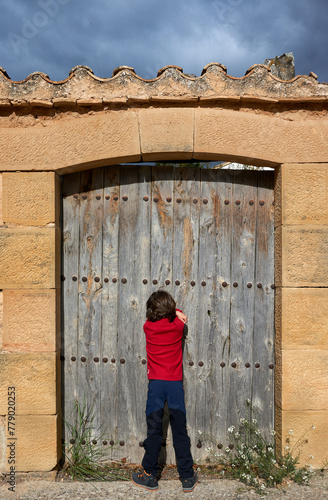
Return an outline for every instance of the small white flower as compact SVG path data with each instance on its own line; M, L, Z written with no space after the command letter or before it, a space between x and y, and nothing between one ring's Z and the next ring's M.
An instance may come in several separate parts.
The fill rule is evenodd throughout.
M314 459L314 456L312 455L309 456L310 459Z
M228 454L230 452L230 448L227 447L225 450Z
M233 433L235 429L235 428L233 425L228 428L228 432Z
M268 448L268 452L271 453L273 452L273 448L269 447Z
M241 418L240 421L240 423L245 424L247 422L245 418Z
M285 450L289 450L291 448L289 446L285 446Z
M312 429L315 429L315 427L316 426L312 425Z
M289 434L292 435L293 435L293 430L289 430Z
M274 437L276 433L273 429L271 432L272 437L273 435Z
M260 489L265 490L263 489L267 489L266 488L265 484L261 484Z
M246 400L247 405L248 404L252 403L251 402L251 401L248 397Z
M257 421L254 417L252 420L253 425L254 424L258 423L257 422Z
M237 431L235 434L235 436L236 438L240 437L240 433Z
M198 430L198 434L201 435L202 435L202 431L200 430Z

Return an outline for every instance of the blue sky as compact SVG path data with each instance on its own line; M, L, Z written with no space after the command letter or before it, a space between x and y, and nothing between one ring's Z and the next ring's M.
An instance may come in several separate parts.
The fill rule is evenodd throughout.
M227 66L229 75L242 77L250 66L286 52L294 52L296 74L308 74L311 70L318 75L319 81L328 81L328 31L327 27L328 11L328 0L134 0L0 0L0 64L13 80L22 80L35 71L45 72L54 80L61 80L67 77L71 68L79 64L90 66L98 77L110 77L117 66L126 65L134 67L137 73L144 78L154 78L161 67L170 64L181 66L185 72L200 75L203 67L210 62L219 62Z

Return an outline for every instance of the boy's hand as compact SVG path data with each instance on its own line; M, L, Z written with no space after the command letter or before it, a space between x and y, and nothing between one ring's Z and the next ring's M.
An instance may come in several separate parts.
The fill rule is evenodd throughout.
M182 311L176 310L176 314L179 319L184 323L186 324L188 320L188 318Z

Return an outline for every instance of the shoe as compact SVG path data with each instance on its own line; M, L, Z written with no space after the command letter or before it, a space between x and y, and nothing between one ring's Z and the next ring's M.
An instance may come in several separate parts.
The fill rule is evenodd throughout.
M191 477L186 479L181 479L182 483L182 487L184 492L192 492L198 483L198 477L196 473L193 473L195 474Z
M135 485L146 488L146 489L151 490L156 490L159 488L157 479L152 475L147 473L144 469L143 471L136 473L138 472L136 472L132 474L132 481Z

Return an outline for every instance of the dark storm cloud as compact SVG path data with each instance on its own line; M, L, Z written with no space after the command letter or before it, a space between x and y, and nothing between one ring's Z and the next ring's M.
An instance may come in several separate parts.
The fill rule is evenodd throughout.
M324 0L207 0L137 0L96 0L92 3L88 0L16 0L12 2L0 1L1 14L0 21L1 38L0 53L0 65L6 69L12 79L22 79L34 71L44 71L54 80L66 79L71 68L79 64L89 65L98 76L107 77L111 75L114 68L121 65L131 65L141 77L154 78L158 69L168 64L181 65L185 72L199 74L207 63L214 61L224 63L228 68L228 73L234 76L242 76L250 65L289 51L294 52L297 74L308 74L311 70L318 74L321 81L328 81L326 20L328 12L328 3Z

